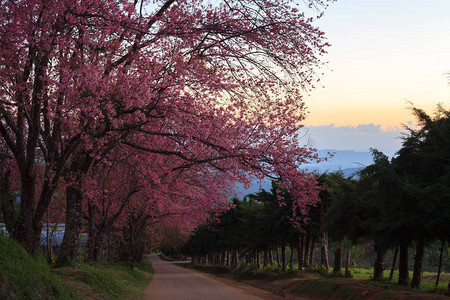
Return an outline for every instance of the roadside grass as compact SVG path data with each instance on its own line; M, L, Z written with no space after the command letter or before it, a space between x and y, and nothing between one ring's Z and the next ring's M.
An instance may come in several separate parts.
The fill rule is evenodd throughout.
M274 265L263 268L257 270L245 264L241 264L234 270L228 266L222 266L183 264L183 266L222 277L232 278L279 294L288 293L314 295L322 297L328 297L332 296L336 299L364 299L368 298L381 300L384 299L401 298L410 299L449 299L444 296L450 278L450 274L441 274L442 282L437 288L434 284L436 274L424 272L420 291L410 289L408 286L397 286L398 275L394 276L393 280L389 282L387 279L379 281L372 280L373 269L366 269L356 268L352 269L352 278L345 278L343 272L335 273L316 267L311 267L307 271L295 269L282 272L278 266ZM389 276L387 269L384 276Z
M356 268L352 270L353 278L376 287L387 289L400 290L411 290L409 287L409 282L407 286L401 286L397 285L398 277L398 270L395 270L392 280L388 281L390 273L390 269L384 271L384 279L379 281L372 280L373 276L373 268L367 269L360 268ZM438 287L435 284L437 273L429 272L422 272L421 281L421 286L419 291L426 293L433 293L440 292L442 293L448 289L448 284L450 281L450 273L446 273L442 272L440 276L440 281ZM412 278L413 273L411 270L409 273L409 278Z
M30 256L18 243L0 234L0 299L79 299L79 296L63 281L59 279L57 275L52 272L45 259L41 256Z
M99 264L81 264L73 266L58 268L53 271L73 287L77 293L81 295L83 299L141 299L151 279L151 274L153 274L153 270L150 263L145 262L137 264L133 267L126 263L120 262L115 263Z
M319 295L326 296L330 296L333 294L334 288L334 283L328 280L314 279L307 279L302 281L293 288L292 290L299 293L313 293Z
M52 268L44 257L36 255L31 257L19 244L12 240L0 235L0 299L64 299L142 299L144 292L150 281L154 272L149 261L136 264L133 269L129 264L120 262L103 264L74 264L66 267Z

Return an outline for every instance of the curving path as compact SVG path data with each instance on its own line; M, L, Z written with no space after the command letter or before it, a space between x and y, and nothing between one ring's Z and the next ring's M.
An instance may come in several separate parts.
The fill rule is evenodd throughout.
M154 277L151 283L147 289L144 296L144 300L223 300L246 300L269 299L279 299L278 297L261 290L249 288L240 288L232 287L195 271L175 266L172 262L162 260L155 254L151 254L150 259L155 271Z

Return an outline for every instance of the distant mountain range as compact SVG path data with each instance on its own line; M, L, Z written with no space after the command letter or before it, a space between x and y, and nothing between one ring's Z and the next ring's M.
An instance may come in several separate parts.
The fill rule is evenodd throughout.
M320 158L328 157L328 153L333 154L327 160L319 163L304 165L304 169L311 171L316 171L320 173L329 172L342 171L345 177L350 177L354 175L363 168L373 163L371 152L363 152L348 150L342 150L325 149L321 150L317 150ZM271 186L271 179L266 179L261 182L257 181L252 183L249 189L244 189L241 185L238 189L242 191L236 196L240 198L251 193L256 193L260 191L260 189L270 190Z
M343 171L347 169L361 169L373 163L371 152L363 152L348 150L342 150L325 149L321 150L318 150L319 157L324 158L329 156L328 153L332 154L327 160L319 163L306 165L303 167L309 170L316 170L320 172L333 172L339 170Z

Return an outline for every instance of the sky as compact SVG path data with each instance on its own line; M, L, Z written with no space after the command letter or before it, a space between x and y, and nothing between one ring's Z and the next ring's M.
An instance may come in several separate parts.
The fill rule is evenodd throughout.
M392 152L399 149L401 145L400 135L404 124L413 124L415 120L408 109L408 101L432 114L436 104L441 103L448 108L450 103L450 79L446 73L450 71L450 0L338 0L329 6L322 18L314 23L324 32L331 46L323 60L327 62L318 73L324 73L318 86L304 97L309 113L305 123L316 147L320 149L329 148L347 150L366 150L371 147Z

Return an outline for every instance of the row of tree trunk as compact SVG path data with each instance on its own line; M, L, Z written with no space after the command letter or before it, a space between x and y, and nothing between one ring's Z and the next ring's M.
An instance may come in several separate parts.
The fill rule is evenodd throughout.
M242 260L256 269L261 268L261 254L263 267L273 264L275 260L277 265L281 267L282 271L286 271L287 267L286 246L282 245L281 247L277 247L273 250L269 249L261 252L255 251L241 255ZM302 234L298 240L297 245L290 245L291 253L289 261L290 269L293 269L293 262L294 250L297 249L297 263L300 269L305 266L312 265L314 261L314 239L307 235ZM227 250L209 253L205 256L199 256L193 257L193 263L231 266L235 269L239 263L239 256L237 250L227 251ZM399 265L398 267L399 273L398 285L407 285L409 281L408 256L408 245L401 244L397 244L394 254L393 261L388 281L392 280L396 266L398 255ZM422 265L425 243L420 241L416 245L416 252L414 262L414 270L411 282L411 288L420 288ZM384 271L384 262L386 254L386 250L381 249L375 244L374 249L376 256L374 267L374 280L382 280ZM341 273L343 256L343 249L339 247L334 250L334 264L333 273ZM329 269L328 262L328 248L325 242L321 249L321 266L327 270ZM351 251L347 250L345 258L345 268L344 277L350 277L350 259ZM440 275L442 267L442 259L445 242L444 240L441 245L436 286L439 284Z
M206 265L207 264L229 266L234 268L238 266L240 260L257 269L261 267L266 267L276 262L278 266L281 266L282 271L286 271L288 264L292 271L294 264L294 253L297 252L297 264L300 270L314 264L314 258L316 243L316 239L313 234L300 234L296 244L289 245L290 249L289 261L286 254L286 245L260 251L245 252L240 255L237 250L227 250L212 252L205 255L193 256L193 263ZM337 248L334 253L335 259L334 272L340 272L342 267L342 248ZM326 242L321 248L321 265L328 270L328 246ZM350 250L346 252L345 267L345 276L350 276L349 268L350 264Z
M398 285L407 285L409 281L408 254L408 244L404 243L397 243L394 254L391 270L390 269L389 281L392 281L398 257L399 263L398 267L399 273ZM413 272L413 276L411 282L411 288L420 288L423 259L424 255L425 243L425 239L419 239L416 244L415 248L415 252ZM374 249L377 255L374 266L374 280L381 280L383 277L385 254L386 256L386 250L380 249L375 244ZM441 244L436 283L436 287L439 283L443 263L442 262L444 249L446 242L444 239Z

